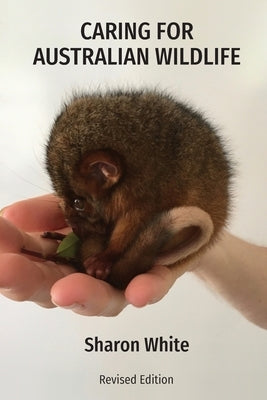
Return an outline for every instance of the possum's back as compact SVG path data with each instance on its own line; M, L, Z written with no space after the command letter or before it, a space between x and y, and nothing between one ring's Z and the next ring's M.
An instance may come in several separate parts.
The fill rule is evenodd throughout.
M112 150L118 153L122 160L124 184L132 187L135 193L145 193L148 201L158 201L168 207L184 203L193 205L198 203L205 211L212 213L217 212L219 221L225 218L229 195L229 178L231 174L230 166L220 139L215 130L199 113L180 103L169 96L155 91L116 91L103 94L85 94L75 97L64 109L55 122L47 146L47 162L48 170L51 176L63 177L71 174L86 153L101 149ZM221 203L221 216L218 210L218 203Z

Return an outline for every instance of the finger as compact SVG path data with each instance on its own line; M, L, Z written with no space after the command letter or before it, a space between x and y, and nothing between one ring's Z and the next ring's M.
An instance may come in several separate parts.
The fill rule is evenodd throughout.
M20 228L26 231L39 231L60 229L66 225L63 214L59 206L59 199L51 194L17 202L3 209L1 215L2 216L10 221Z
M44 239L41 238L40 234L28 234L20 230L10 222L0 217L0 252L5 253L20 253L23 248L39 252L44 255L54 253L58 245L56 241Z
M59 266L51 262L34 262L18 254L13 254L9 253L0 255L0 292L7 298L17 301L33 301L45 307L54 307L54 304L51 302L50 293L51 288L55 281L74 271L70 267L64 266Z
M172 286L176 279L184 273L186 269L182 266L177 272L177 269L169 268L165 266L154 266L151 270L144 274L141 274L137 276L131 281L126 289L125 294L126 300L131 304L137 307L142 307L146 305L155 303L162 299L167 293Z
M61 307L67 308L79 314L87 316L116 316L127 304L123 292L120 291L114 288L106 282L92 277L88 275L79 273L75 273L64 278L56 282L52 288L51 295L53 303Z
M14 226L8 221L7 221L3 218L0 217L0 252L16 252L20 251L20 250L23 245L23 240L22 233Z

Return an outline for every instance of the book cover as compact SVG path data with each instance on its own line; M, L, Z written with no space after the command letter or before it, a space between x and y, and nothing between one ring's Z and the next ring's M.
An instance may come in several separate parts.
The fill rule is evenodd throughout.
M52 193L52 187L45 168L45 148L51 127L61 107L74 93L124 89L152 89L163 90L203 113L227 144L235 170L232 188L232 209L227 228L232 235L258 246L267 246L266 218L266 176L267 34L267 4L265 0L215 2L210 0L148 1L97 0L55 1L1 1L0 25L1 71L0 144L1 182L0 209L19 201ZM2 230L0 263L1 309L0 338L0 381L2 397L6 399L97 399L101 400L138 398L169 399L264 399L267 394L266 372L267 354L266 319L258 307L248 310L235 299L235 288L238 297L243 283L242 274L230 274L229 287L233 288L229 302L220 287L203 281L196 270L187 272L176 280L162 299L142 307L108 304L100 309L99 315L86 316L61 307L50 308L40 307L33 299L40 298L36 292L12 300L12 287L4 287L4 278L12 268L3 267L6 242L14 239ZM259 289L252 281L249 293L257 294ZM252 256L256 272L260 256ZM108 307L114 307L114 316L108 318ZM29 218L36 212L28 208ZM8 250L8 257L15 252ZM39 287L40 293L47 288ZM264 273L260 281L264 284Z

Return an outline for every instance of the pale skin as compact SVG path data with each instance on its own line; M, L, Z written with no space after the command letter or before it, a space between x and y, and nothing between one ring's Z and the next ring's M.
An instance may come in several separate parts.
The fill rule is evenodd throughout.
M51 195L25 200L7 207L1 212L0 225L0 293L10 299L18 301L32 301L48 309L57 306L69 309L79 314L90 316L114 316L118 314L129 304L139 307L155 303L164 297L177 279L186 271L193 272L203 280L215 291L228 301L248 319L267 330L267 248L250 244L233 236L227 232L223 232L219 240L207 251L189 265L170 269L164 266L155 266L148 272L135 277L129 284L125 291L119 291L104 281L99 280L85 274L79 273L69 266L56 264L50 261L44 261L25 256L20 250L23 246L29 249L47 254L53 253L56 248L56 242L41 238L40 232L53 230L65 232L66 228L63 216L58 205L58 199Z

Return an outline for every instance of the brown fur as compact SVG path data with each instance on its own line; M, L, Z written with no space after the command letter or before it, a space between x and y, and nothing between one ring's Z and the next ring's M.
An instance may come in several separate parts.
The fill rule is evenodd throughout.
M56 192L63 199L65 215L73 229L82 239L82 259L87 270L96 276L107 279L117 287L124 287L135 274L143 272L150 268L164 248L169 251L196 236L197 228L184 227L182 231L171 235L167 226L166 212L181 207L194 207L204 211L204 214L210 216L213 226L212 233L203 245L207 245L217 234L225 223L228 214L229 202L229 182L231 174L230 166L220 139L212 126L198 113L167 95L152 91L136 91L128 92L118 91L102 94L85 94L75 98L66 106L54 123L47 146L47 168ZM74 209L73 202L77 198L81 198L85 209L78 211ZM149 236L149 245L139 244L139 238ZM99 237L94 254L95 237ZM155 227L155 239L151 239Z

